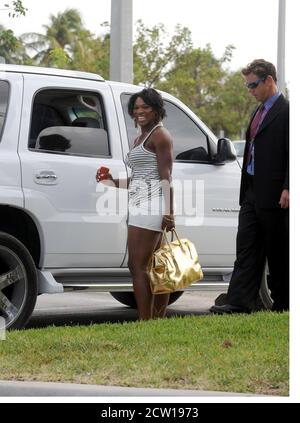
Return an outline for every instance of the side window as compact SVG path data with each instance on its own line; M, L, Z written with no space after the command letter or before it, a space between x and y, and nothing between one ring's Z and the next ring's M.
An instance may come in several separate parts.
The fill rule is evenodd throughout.
M210 154L208 141L208 137L184 111L174 104L169 101L165 100L164 103L166 109L167 115L164 121L164 125L170 133L173 139L173 148L174 160L210 162ZM125 119L130 148L131 146L132 148L133 142L137 135L137 131L132 120L127 111L127 105L131 94L121 94L121 100Z
M8 104L9 90L9 84L5 81L0 81L0 140L1 142L2 133L3 131Z
M108 134L104 112L103 103L99 95L95 93L66 90L49 90L37 92L32 109L30 133L28 145L29 149L33 151L73 155L99 157L106 157L110 156Z
M166 126L172 136L173 140L174 160L181 160L188 161L190 160L206 162L210 161L210 157L208 149L208 137L184 111L169 101L164 101L167 115L166 122Z

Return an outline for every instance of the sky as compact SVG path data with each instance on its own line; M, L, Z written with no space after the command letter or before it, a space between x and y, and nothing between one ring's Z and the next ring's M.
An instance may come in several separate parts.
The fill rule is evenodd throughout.
M222 57L226 46L231 44L236 47L230 67L233 71L242 67L256 58L263 58L277 64L278 0L223 0L133 0L133 22L135 27L138 19L142 20L145 25L152 26L158 23L163 23L168 31L172 35L178 23L190 29L194 46L203 48L209 42L216 57ZM24 6L28 8L26 16L12 19L8 17L7 12L0 12L0 24L12 29L17 35L26 32L43 32L42 25L47 25L51 14L55 15L69 8L75 8L80 12L85 26L93 33L98 35L104 32L99 25L105 21L110 21L110 0L71 0L53 0L49 1L33 0L23 0ZM286 78L288 85L291 77L291 57L292 53L290 47L293 34L291 22L295 14L298 0L286 0L287 6L286 55ZM4 4L7 0L0 0L0 6Z

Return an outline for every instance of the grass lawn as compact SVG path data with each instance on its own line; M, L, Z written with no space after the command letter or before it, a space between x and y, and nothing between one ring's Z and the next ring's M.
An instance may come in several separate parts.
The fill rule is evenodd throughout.
M250 315L174 317L167 319L139 322L96 324L85 326L48 327L41 329L32 329L7 332L5 341L0 341L0 380L24 380L53 381L122 386L164 388L193 389L263 394L270 395L288 395L289 363L289 313L258 312Z

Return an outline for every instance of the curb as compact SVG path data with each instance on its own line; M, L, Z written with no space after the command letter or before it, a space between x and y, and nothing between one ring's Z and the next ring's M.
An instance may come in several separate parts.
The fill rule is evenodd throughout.
M120 396L124 397L165 396L205 397L210 396L225 396L229 397L234 396L250 397L262 395L256 395L244 393L221 392L211 391L172 389L140 388L111 386L76 384L68 383L46 382L9 381L2 381L0 383L0 397L16 397L20 396L31 397L43 397L48 396L52 397L71 396L80 396L84 397L89 396L116 397Z

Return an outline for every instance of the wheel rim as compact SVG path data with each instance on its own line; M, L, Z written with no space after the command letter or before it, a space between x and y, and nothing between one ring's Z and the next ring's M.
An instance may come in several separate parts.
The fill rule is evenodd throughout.
M14 323L21 313L26 302L28 281L25 268L19 257L10 249L0 245L0 316L5 319L5 326L8 328Z
M271 292L269 286L270 275L269 271L268 262L266 262L263 273L261 285L260 290L260 294L262 301L264 305L267 309L271 309L273 304L273 301L271 297Z

